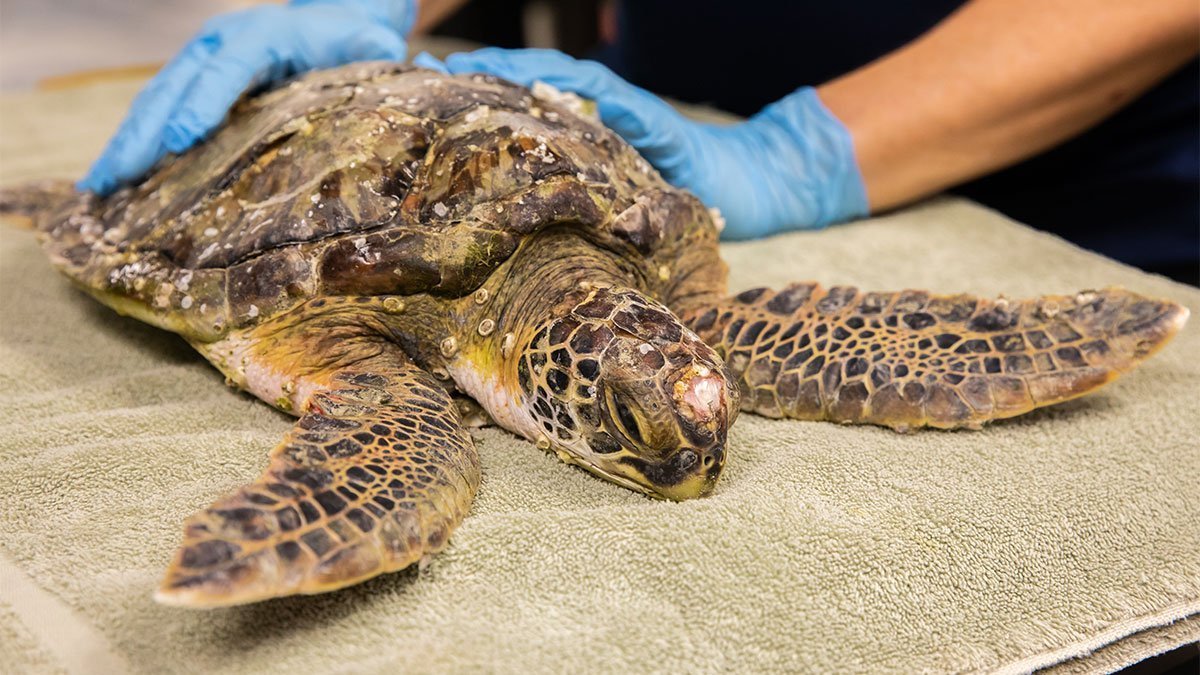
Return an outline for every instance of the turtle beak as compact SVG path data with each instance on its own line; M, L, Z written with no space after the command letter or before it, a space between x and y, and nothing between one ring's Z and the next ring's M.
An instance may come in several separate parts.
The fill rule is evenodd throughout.
M613 458L598 462L577 462L594 473L610 481L660 499L679 501L707 496L713 492L724 464L725 452L723 445L716 445L705 450L683 448L660 462L651 462L630 453L623 453Z
M723 445L717 445L701 453L689 449L681 450L675 457L683 456L682 460L672 459L682 464L691 462L692 466L686 469L686 477L676 483L670 485L656 484L655 492L657 496L674 501L681 501L710 495L714 490L724 465L725 453Z
M671 385L676 410L683 428L684 437L690 440L691 447L685 447L666 459L655 476L656 492L667 499L678 500L706 496L712 492L724 466L726 434L737 413L738 396L735 388L731 387L726 372L696 362L678 372Z

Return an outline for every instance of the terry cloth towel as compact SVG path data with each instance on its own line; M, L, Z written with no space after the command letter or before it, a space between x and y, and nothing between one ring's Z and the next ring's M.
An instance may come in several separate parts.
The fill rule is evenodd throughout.
M1064 662L1069 670L1111 669L1197 638L1200 597L1200 324L1196 319L1160 355L1098 394L974 432L896 433L883 429L741 417L730 436L728 467L713 497L682 503L657 502L594 478L493 427L477 433L485 480L471 514L428 569L388 575L340 592L206 612L158 606L150 597L181 536L181 519L259 474L269 450L292 423L287 417L224 386L221 377L175 336L114 315L55 275L27 231L4 226L0 233L0 669L7 672L709 672L1020 672ZM1111 262L963 201L944 200L865 222L726 247L734 290L807 278L879 289L923 288L1016 296L1118 285L1181 302L1200 315L1200 292ZM10 95L0 99L0 157L5 185L38 177L80 175L115 125L138 83L112 82L59 91Z

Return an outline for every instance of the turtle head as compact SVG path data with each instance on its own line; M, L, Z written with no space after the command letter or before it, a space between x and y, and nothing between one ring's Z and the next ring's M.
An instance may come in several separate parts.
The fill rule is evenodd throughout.
M539 330L517 364L519 381L544 444L548 444L566 461L577 464L613 482L663 498L679 500L710 494L724 464L727 431L738 410L738 392L719 357L667 309L634 290L601 288L593 290L564 317L551 320Z

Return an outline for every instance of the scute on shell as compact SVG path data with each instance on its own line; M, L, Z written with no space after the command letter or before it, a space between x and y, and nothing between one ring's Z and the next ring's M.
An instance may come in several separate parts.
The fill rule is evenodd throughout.
M328 294L434 294L455 298L475 291L517 248L525 236L553 224L587 228L590 240L621 239L645 255L663 240L662 228L712 224L697 199L668 186L627 144L596 122L516 85L485 76L451 76L379 61L314 72L240 103L212 138L178 157L168 158L142 183L103 200L91 200L72 221L46 233L47 246L64 271L97 292L119 294L156 311L187 315L181 333L216 332L271 317L313 297ZM197 287L180 289L178 279L186 273Z

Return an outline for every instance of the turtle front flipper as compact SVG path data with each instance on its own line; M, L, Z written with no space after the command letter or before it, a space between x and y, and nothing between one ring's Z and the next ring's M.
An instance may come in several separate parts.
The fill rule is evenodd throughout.
M981 299L965 295L940 296L921 291L865 293L851 287L822 288L815 284L794 284L778 292L762 288L745 291L721 306L685 310L683 320L723 356L742 389L742 409L773 417L878 424L901 430L925 426L944 428L971 427L1084 395L1140 363L1167 342L1186 322L1188 310L1170 301L1150 299L1119 288L1019 301Z
M479 457L451 399L433 377L408 362L402 354L389 353L331 373L324 388L309 396L302 417L272 454L269 467L260 479L212 505L186 521L184 539L155 598L163 603L196 607L233 605L299 593L310 594L334 590L386 572L399 570L443 549L452 530L464 519L480 481Z

